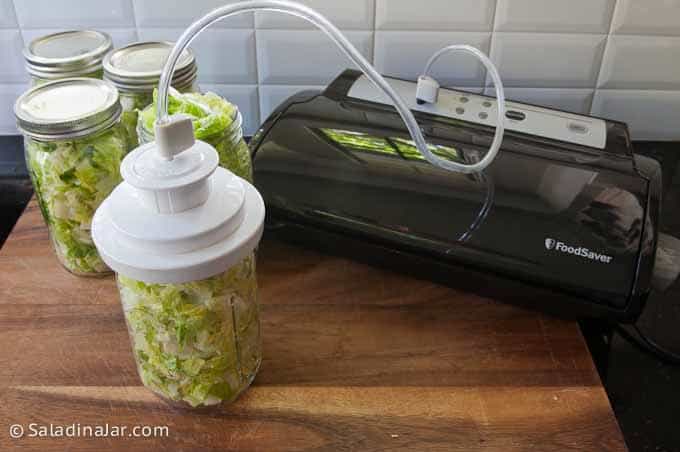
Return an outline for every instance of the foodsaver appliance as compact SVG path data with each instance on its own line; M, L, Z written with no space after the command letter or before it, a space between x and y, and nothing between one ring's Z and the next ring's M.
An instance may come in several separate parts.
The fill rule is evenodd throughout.
M658 216L661 188L661 169L656 161L634 154L627 128L623 123L512 102L506 102L505 136L498 156L482 173L452 173L431 164L418 152L391 103L361 73L347 69L324 90L299 92L281 104L266 120L251 142L257 187L266 202L269 233L303 244L350 256L498 298L558 313L632 321L638 316L651 289L658 232ZM410 105L434 155L458 163L473 163L483 157L495 131L497 106L496 98L441 88L435 103L419 103L417 83L387 78L390 85Z

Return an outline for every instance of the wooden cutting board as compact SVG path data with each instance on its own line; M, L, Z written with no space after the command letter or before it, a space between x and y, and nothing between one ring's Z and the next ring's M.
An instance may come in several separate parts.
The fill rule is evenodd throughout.
M253 386L232 405L205 411L180 410L169 407L142 386L136 372L114 280L78 278L62 270L51 251L45 226L33 200L0 252L0 450L72 451L89 450L152 451L156 450L367 451L405 450L412 451L565 451L626 450L622 436L577 324L502 304L423 281L267 240L260 245L258 274L265 359ZM28 437L49 431L50 423L55 434L60 427L103 429L126 426L123 437ZM155 439L127 436L134 426L158 427ZM23 438L11 439L9 429L15 423L25 429Z

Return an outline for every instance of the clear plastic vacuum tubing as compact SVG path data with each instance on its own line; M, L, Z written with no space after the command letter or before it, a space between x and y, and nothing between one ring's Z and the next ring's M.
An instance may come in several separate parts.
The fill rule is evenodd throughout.
M396 93L384 79L335 26L324 17L312 9L298 3L284 0L250 0L226 5L210 12L190 25L179 38L169 56L160 78L158 101L158 123L167 121L167 107L169 86L175 66L182 52L198 34L215 22L234 15L261 10L279 12L299 17L313 24L327 34L374 84L390 98L404 122L420 153L432 164L448 170L465 173L472 173L481 171L493 160L499 148L503 132L503 123L499 120L493 144L486 154L479 162L471 164L463 164L443 159L435 155L430 151L414 117L404 100ZM494 77L499 111L503 109L503 89L499 78Z

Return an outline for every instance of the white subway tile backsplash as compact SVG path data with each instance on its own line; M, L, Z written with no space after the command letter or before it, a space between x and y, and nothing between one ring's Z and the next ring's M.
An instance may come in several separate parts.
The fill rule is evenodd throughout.
M618 0L616 10L612 22L612 33L617 34L658 35L673 35L680 36L680 0Z
M107 0L103 1L83 0L15 0L14 3L19 24L23 28L94 28L101 27L115 28L134 27L135 23L131 0Z
M596 81L601 62L606 35L584 34L513 33L499 32L494 34L491 52L492 61L496 64L505 85L511 87L557 88L561 87L580 88L593 87ZM489 77L486 84L492 84Z
M99 27L97 30L104 32L110 35L112 39L114 47L121 47L134 42L138 40L136 28L118 29L108 29ZM23 38L25 43L28 44L34 39L47 35L67 30L66 29L60 28L58 29L26 29L22 31Z
M312 30L257 30L257 59L260 84L279 84L310 85L325 84L331 80L344 69L353 66L349 59L336 47L323 32ZM357 31L348 31L344 34L367 59L372 59L373 32Z
M374 0L302 0L300 2L316 10L323 15L341 29L353 29L372 30L374 19ZM311 29L315 27L302 19L287 14L275 12L258 12L255 13L256 27L266 29Z
M495 29L501 31L522 31L559 33L564 32L587 33L607 33L608 31L615 0L498 0Z
M218 94L237 106L242 114L244 123L243 128L245 135L252 135L259 126L260 122L259 115L259 109L258 90L257 85L233 85L211 84L200 84L201 90L205 92L209 91Z
M631 122L634 138L678 138L676 125L680 116L680 0L426 0L418 3L411 0L300 0L333 21L374 65L384 74L414 80L420 73L433 52L449 44L470 44L489 54L499 68L509 98L575 112L604 114ZM246 134L252 133L275 106L291 94L304 89L322 87L351 64L324 34L302 20L281 13L245 13L216 23L192 43L198 59L200 86L221 93L238 105L244 116ZM209 10L238 0L104 0L0 0L0 133L15 133L14 119L7 107L27 84L21 47L35 37L69 29L95 28L110 33L116 48L138 40L175 40L190 23ZM435 65L433 75L445 86L492 94L491 81L482 66L468 54L448 54Z
M594 93L594 89L565 89L543 88L506 88L505 93L506 99L509 100L531 104L549 108L553 108L570 112L581 114L589 114ZM485 94L496 97L493 88L486 88Z
M489 49L490 33L456 32L422 32L406 31L402 32L384 31L377 31L375 35L375 54L374 63L379 72L391 76L414 80L421 74L428 59L436 50L453 43L471 45L488 54ZM473 57L469 55L452 53L441 57L432 69L432 75L444 86L484 86L485 71L482 65Z
M230 84L253 84L257 82L255 56L255 32L251 29L208 29L192 42L191 47L195 51L199 72L199 82ZM139 39L144 41L155 40L176 40L184 29L159 29L153 28L147 29L141 28L139 32Z
M630 129L633 139L642 140L680 140L680 91L632 90L596 90L592 110L593 115L600 116L626 122Z
M610 37L603 60L599 81L599 86L605 88L635 88L665 90L670 89L680 89L680 37L615 35Z
M0 0L0 28L9 28L17 26L16 17L12 0Z
M415 3L411 0L376 0L376 30L410 30L433 31L437 30L446 31L489 31L492 27L495 0L429 0L425 2Z
M16 100L27 88L26 84L0 84L0 135L11 135L19 133L16 127L15 117L13 111L13 107Z
M260 85L260 113L261 121L267 120L267 118L276 107L289 97L299 92L307 90L323 90L326 86L312 85Z
M166 0L133 0L137 26L141 28L184 28L208 12L221 6L238 2L236 0L206 0L174 1L170 3ZM253 28L253 13L242 13L242 14L225 19L213 25L214 27L237 28Z
M21 82L28 79L24 67L24 61L22 53L23 45L22 35L18 29L0 29L0 82Z

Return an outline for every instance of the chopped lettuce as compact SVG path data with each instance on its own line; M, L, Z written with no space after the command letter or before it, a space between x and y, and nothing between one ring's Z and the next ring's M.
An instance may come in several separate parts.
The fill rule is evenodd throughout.
M96 135L69 141L39 142L27 137L25 146L27 165L44 218L49 228L50 234L57 256L66 268L76 274L90 274L105 273L110 271L99 256L90 236L90 225L95 210L121 180L119 168L122 160L127 151L127 141L124 133L118 125Z
M129 149L133 149L139 145L139 141L136 128L137 126L139 112L153 102L152 92L148 92L120 93L120 98L123 111L121 117L121 122L127 135Z
M212 145L218 152L220 165L252 183L252 164L249 149L243 138L239 138L239 134L235 135L231 128L236 107L218 95L210 92L204 94L196 93L187 93L181 94L175 91L169 95L168 106L169 115L182 113L191 117L194 130L195 137ZM154 130L153 126L156 119L156 104L157 90L153 92L153 104L143 110L140 114L138 125L140 140L144 141L145 135L153 136ZM234 138L238 138L235 142Z
M118 274L118 283L123 307L140 376L144 384L157 393L174 401L183 401L194 407L201 405L212 405L233 400L249 385L258 369L261 357L259 318L256 296L257 289L254 256L251 255L223 273L203 280L178 284L148 284Z

